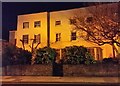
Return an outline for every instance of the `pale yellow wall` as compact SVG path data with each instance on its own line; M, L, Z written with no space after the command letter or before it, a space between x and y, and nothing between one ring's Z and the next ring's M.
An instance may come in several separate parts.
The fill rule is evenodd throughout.
M17 32L16 30L17 34L16 36L17 40L17 45L18 47L22 47L22 42L21 44L20 39L22 39L22 36L28 34L29 35L29 44L25 44L25 48L29 50L30 50L29 45L31 45L32 41L30 41L30 39L33 39L35 34L37 35L38 34L42 35L41 36L41 45L40 43L39 47L43 47L47 45L47 33L46 35L47 31L47 24L46 26L47 22L47 12L42 12L44 13L35 13L33 14L19 15L18 18L17 22L18 20L17 25ZM41 21L41 26L37 28L34 28L34 21ZM29 22L29 28L23 29L23 22Z
M80 16L89 16L85 14L89 12L84 8L80 8L82 9L77 9L61 11L51 12L50 15L50 31L51 35L50 33L51 46L57 48L57 46L57 45L54 45L59 43L60 45L58 45L58 47L62 46L61 47L61 48L65 46L76 45L81 44L82 45L79 41L78 43L79 39L75 40L77 41L71 41L71 31L73 30L74 26L72 25L70 25L69 19L78 14L76 13L79 12L80 14ZM61 41L56 43L55 41L56 39L56 33L61 33ZM59 20L61 21L61 25L59 25L55 26L55 21L56 21ZM78 36L78 33L77 34Z

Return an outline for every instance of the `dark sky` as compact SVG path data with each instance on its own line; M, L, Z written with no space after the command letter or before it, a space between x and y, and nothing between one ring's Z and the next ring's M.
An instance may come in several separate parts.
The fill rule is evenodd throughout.
M55 11L62 10L66 9L77 8L81 7L86 6L87 3L77 2L3 2L2 5L2 30L3 28L2 33L2 38L6 40L8 40L9 36L9 30L15 30L17 29L16 25L17 27L17 15L23 14L34 13L48 11Z

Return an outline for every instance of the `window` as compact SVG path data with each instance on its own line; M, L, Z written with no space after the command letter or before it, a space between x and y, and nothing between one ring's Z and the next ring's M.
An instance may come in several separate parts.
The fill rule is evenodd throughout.
M34 43L40 43L40 34L36 35L34 35Z
M27 44L28 44L28 35L23 35L23 42Z
M76 32L71 32L71 40L76 40Z
M61 40L61 33L57 33L56 36L56 42Z
M88 48L89 53L95 58L95 55L94 48Z
M70 19L70 24L75 24L76 23L76 19Z
M29 28L29 22L24 22L23 24L23 28Z
M87 17L86 19L86 23L92 23L93 21L93 17Z
M90 39L90 36L87 32L85 39L88 40Z
M97 59L98 60L102 60L102 56L103 58L102 53L102 49L98 47L96 49L96 53L97 57L96 55Z
M41 25L41 21L35 21L34 24L35 29L36 27L40 27Z
M61 21L57 21L56 20L55 25L61 25Z

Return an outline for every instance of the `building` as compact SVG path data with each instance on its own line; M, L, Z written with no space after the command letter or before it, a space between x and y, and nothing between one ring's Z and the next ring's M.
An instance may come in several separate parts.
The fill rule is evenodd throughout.
M39 43L38 48L41 48L50 45L50 47L54 48L61 51L57 51L60 52L62 51L60 50L64 48L67 46L83 46L87 47L96 60L100 60L103 58L111 57L112 55L112 48L110 45L106 44L102 46L98 46L97 44L90 42L84 40L83 38L77 36L84 33L81 32L83 31L79 31L73 30L73 26L74 27L71 23L75 21L70 19L71 18L77 13L79 13L81 17L86 17L86 18L91 16L92 15L88 10L88 9L92 9L95 7L93 6L89 7L88 7L73 9L60 11L56 11L47 13L48 12L35 13L31 14L19 15L17 21L17 30L15 31L10 31L10 36L9 41L16 45L18 47L23 47L28 50L32 49L30 47L34 40L34 46L38 45ZM61 59L61 55L60 53L60 57Z

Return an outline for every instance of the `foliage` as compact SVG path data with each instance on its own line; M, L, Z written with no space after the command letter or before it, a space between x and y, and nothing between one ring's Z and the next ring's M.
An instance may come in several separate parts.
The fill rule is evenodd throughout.
M32 55L31 52L30 52L26 50L21 49L23 48L18 48L17 51L17 56L16 54L18 64L30 64L31 63L31 59Z
M21 48L17 48L17 47L13 45L9 45L9 44L5 46L3 46L3 48L2 52L3 50L2 55L2 62L3 66L9 65L13 65L24 64L30 64L31 58L31 53L29 51L25 50L24 50Z
M111 63L118 64L119 63L119 59L117 58L104 58L102 61L102 63L106 64L107 63Z
M94 63L93 57L91 55L87 50L88 49L82 46L73 46L71 47L66 47L64 50L63 60L65 64L90 64Z
M56 57L56 53L55 49L54 49L47 47L43 47L45 48L40 48L36 51L36 55L35 64L47 64L52 63L55 57Z

